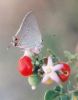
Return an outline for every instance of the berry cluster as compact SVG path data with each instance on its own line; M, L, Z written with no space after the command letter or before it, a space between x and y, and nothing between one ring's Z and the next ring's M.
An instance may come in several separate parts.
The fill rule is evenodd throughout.
M70 73L71 72L69 64L68 64L64 62L58 61L54 62L53 57L52 55L48 55L47 57L40 58L39 55L33 54L30 53L32 52L28 53L30 52L26 53L25 52L24 56L21 57L18 62L18 69L21 75L28 78L28 81L32 88L33 89L35 89L37 85L41 82L44 84L49 84L47 85L54 83L52 82L56 82L58 84L62 84L60 83L65 82L69 79Z

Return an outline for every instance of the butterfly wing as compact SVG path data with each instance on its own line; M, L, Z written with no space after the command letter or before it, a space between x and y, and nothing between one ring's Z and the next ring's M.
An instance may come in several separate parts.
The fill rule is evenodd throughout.
M26 50L27 49L40 48L42 47L42 40L41 35L38 24L37 23L35 16L31 13L33 12L28 12L25 16L21 24L19 29L15 35L15 36L18 40L17 43L17 47L22 48Z

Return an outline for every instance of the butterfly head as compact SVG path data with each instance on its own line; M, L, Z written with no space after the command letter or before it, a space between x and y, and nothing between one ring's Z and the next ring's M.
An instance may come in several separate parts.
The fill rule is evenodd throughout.
M18 37L14 36L13 38L12 36L12 40L11 44L16 47L18 46L18 41L19 41Z

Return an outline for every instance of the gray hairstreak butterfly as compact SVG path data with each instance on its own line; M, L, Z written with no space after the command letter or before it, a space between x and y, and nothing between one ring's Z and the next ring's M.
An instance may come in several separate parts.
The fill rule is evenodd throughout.
M38 24L36 20L36 18L33 14L31 10L30 12L27 13L24 18L21 24L19 29L13 38L13 43L12 41L13 46L21 48L24 50L31 50L33 52L37 53L41 50L42 46L42 39Z

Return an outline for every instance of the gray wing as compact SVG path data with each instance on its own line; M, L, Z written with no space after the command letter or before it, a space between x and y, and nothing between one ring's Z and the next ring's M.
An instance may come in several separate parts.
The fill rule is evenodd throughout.
M39 28L39 26L38 26L35 16L31 13L33 12L28 12L25 16L21 24L19 29L15 35L16 38L17 36L19 40L18 41L18 45L17 43L18 47L25 49L31 49L37 47L42 47L42 43L41 45L42 41L41 34Z

